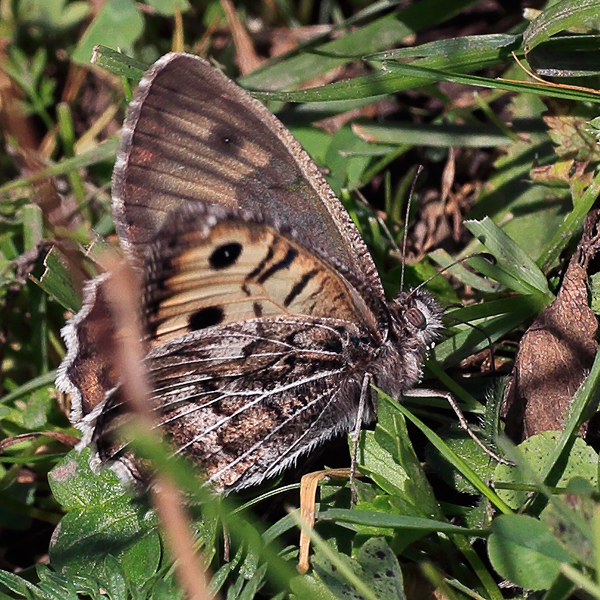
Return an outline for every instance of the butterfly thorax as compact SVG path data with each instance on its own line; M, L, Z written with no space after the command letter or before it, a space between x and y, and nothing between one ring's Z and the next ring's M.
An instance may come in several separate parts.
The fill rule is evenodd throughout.
M437 338L442 327L441 308L429 293L420 289L407 292L401 292L398 297L388 304L389 331L388 337L380 350L378 360L374 365L374 374L377 385L392 396L397 397L407 390L415 386L421 379L423 361Z

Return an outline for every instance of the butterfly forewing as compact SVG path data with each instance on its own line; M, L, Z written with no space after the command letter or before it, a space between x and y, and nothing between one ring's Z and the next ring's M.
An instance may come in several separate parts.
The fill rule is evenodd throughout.
M309 315L317 317L330 317L351 322L362 322L377 335L377 321L357 290L338 272L312 251L271 225L245 214L245 218L212 205L197 204L174 212L153 246L147 266L144 284L145 305L151 344L156 345L190 332L205 329L212 326L281 314Z
M279 218L291 228L304 233L310 241L343 264L356 275L368 279L376 293L383 294L380 281L371 258L351 219L312 161L283 125L261 104L203 60L191 55L172 54L164 57L153 66L141 82L123 128L123 141L113 177L114 210L121 242L139 259L171 212L183 204L204 201Z

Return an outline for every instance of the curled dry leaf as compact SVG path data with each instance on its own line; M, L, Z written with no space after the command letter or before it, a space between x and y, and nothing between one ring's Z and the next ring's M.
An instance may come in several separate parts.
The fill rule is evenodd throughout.
M600 249L600 234L598 227L600 211L595 210L588 215L584 224L584 233L575 253L571 259L556 299L544 310L523 336L506 390L502 412L506 419L506 434L517 443L531 436L546 430L562 430L565 415L574 394L583 382L594 360L598 347L596 336L598 325L596 318L588 304L587 282L589 262Z

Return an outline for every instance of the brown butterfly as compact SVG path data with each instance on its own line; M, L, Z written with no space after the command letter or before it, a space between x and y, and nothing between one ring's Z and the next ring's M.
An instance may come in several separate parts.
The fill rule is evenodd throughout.
M121 244L139 272L142 286L147 352L146 363L153 391L150 400L160 425L175 449L195 462L218 491L232 491L256 484L280 472L316 446L376 417L376 397L367 384L371 381L396 398L412 388L420 379L424 357L441 328L441 308L422 288L387 301L374 264L353 222L315 165L293 137L265 107L199 57L170 53L155 63L142 80L127 115L113 179L113 213ZM72 420L83 432L85 442L95 441L100 461L115 461L129 476L140 477L139 466L124 444L108 435L124 416L117 371L112 362L114 329L103 275L86 285L83 307L62 330L69 351L60 369L56 385L72 395Z

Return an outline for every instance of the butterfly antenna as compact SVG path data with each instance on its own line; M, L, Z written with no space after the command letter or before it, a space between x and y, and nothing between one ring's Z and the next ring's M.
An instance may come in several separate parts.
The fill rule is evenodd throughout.
M408 232L408 226L412 201L414 194L417 180L423 169L423 165L418 165L412 183L407 203L404 226L404 231L402 247L402 263L400 283L400 290L404 290L404 278L406 258L406 252Z
M409 296L411 296L420 289L428 284L432 280L436 277L444 273L453 267L466 261L472 258L482 258L488 262L493 265L496 264L496 259L489 253L482 252L480 253L475 253L463 258L454 261L437 272L421 283L410 291Z
M495 362L495 358L493 344L492 340L488 333L482 328L467 321L452 315L446 314L446 310L454 307L458 307L462 308L462 305L450 304L444 308L444 316L457 322L468 326L482 334L488 342L488 346L490 354L491 366L491 372L492 376L496 376Z

